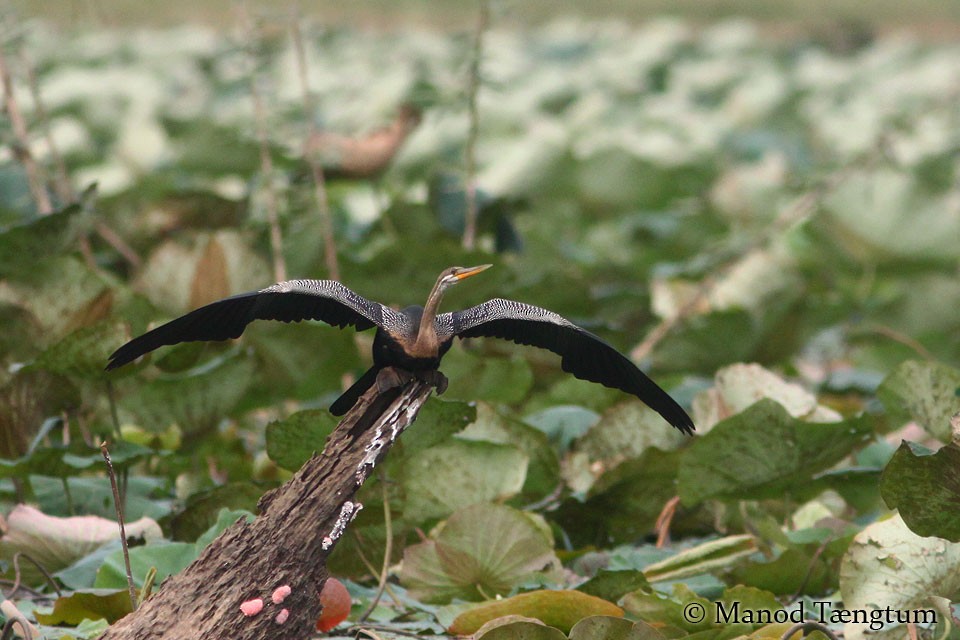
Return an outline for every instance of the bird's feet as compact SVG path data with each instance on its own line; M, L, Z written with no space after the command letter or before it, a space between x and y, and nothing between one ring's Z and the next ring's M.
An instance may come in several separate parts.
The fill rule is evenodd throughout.
M413 372L402 369L391 367L387 367L380 370L376 379L377 388L380 393L407 383L416 378L436 388L438 395L444 393L448 385L448 379L439 370L432 370Z
M392 367L387 367L379 370L376 380L378 392L382 393L386 391L400 386L412 380L413 376L410 372Z
M430 370L421 372L420 379L434 387L438 395L444 394L448 386L448 380L446 376L438 370Z

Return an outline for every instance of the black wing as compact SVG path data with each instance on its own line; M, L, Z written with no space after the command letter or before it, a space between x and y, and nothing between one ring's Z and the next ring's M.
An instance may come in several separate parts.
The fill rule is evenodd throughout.
M481 336L503 338L518 343L547 349L560 355L562 369L578 378L615 388L636 396L683 433L692 434L694 427L692 420L682 407L626 357L605 341L553 312L536 306L503 299L494 299L480 305L461 311L442 314L437 318L438 332L442 339L455 335L461 338Z
M392 332L402 328L406 320L402 315L378 303L370 301L336 281L330 280L294 280L275 284L262 290L237 295L206 305L150 331L126 343L110 356L106 369L111 371L161 346L193 341L220 341L239 337L250 322L260 319L293 322L310 319L319 320L338 327L353 325L358 330L368 329L376 325Z

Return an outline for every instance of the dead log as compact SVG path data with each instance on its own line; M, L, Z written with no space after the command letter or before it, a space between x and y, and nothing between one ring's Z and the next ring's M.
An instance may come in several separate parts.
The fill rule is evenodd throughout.
M307 638L314 630L321 608L318 595L327 577L326 559L347 527L362 507L352 498L401 433L413 422L433 388L425 382L414 378L395 388L379 391L375 384L337 426L320 455L314 455L287 483L260 498L260 515L251 523L240 520L213 541L189 567L171 578L135 612L118 621L100 636L100 640L144 640L192 638L246 640ZM240 604L258 597L265 603L262 612L248 617L241 611ZM291 592L279 605L272 602L271 594L282 585L289 585Z

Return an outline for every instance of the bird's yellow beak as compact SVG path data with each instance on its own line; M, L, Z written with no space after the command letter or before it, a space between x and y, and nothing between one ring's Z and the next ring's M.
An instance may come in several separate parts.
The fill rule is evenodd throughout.
M477 274L493 266L492 264L486 264L473 267L461 268L455 275L457 281L459 281Z

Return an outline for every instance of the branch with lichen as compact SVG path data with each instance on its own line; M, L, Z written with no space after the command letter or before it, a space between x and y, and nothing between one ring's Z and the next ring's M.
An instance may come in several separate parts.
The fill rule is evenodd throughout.
M200 638L262 639L291 640L310 636L321 609L319 594L328 576L325 561L362 507L354 496L405 429L413 422L433 389L426 383L415 378L400 386L380 391L377 384L367 391L337 426L320 455L313 456L287 483L265 495L259 502L260 515L251 524L241 519L210 544L186 570L168 579L157 593L144 602L138 610L115 623L101 636L101 640L128 640Z

